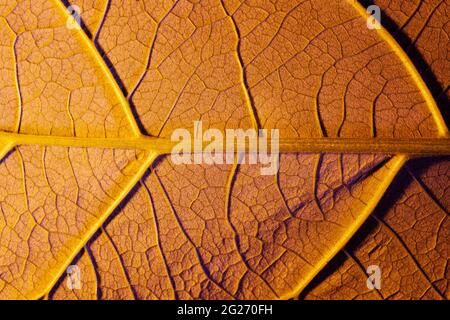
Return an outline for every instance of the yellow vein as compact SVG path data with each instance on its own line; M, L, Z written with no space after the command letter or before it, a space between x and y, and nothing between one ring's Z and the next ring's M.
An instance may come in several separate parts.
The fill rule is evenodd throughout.
M417 138L409 139L379 138L333 138L321 137L319 138L301 138L285 139L281 138L279 142L279 151L282 153L298 152L309 153L359 153L382 154L403 154L416 157L425 156L429 156L450 155L450 138ZM165 138L147 137L146 136L122 138L71 137L30 135L5 132L0 132L0 142L3 141L4 145L29 145L75 147L96 148L133 149L147 150L160 154L170 154L174 148L178 143ZM238 150L240 146L244 150L248 150L248 144L241 145L236 143L234 150ZM205 141L204 146L208 145Z
M94 44L84 31L80 28L76 28L78 29L74 29L75 34L78 35L82 45L86 47L90 55L95 61L96 65L100 68L108 83L111 87L116 97L119 101L123 111L130 126L131 131L134 136L140 136L141 134L140 130L132 113L128 102L122 92L119 86L111 72L100 55ZM70 18L70 15L67 9L61 1L57 0L53 0L53 2L60 11L61 15L64 17Z
M409 74L421 92L424 98L436 124L440 135L443 136L448 136L449 132L441 113L429 89L422 78L412 62L408 56L402 48L385 28L382 25L381 28L377 30L381 37L391 48L406 68ZM347 0L357 11L361 16L367 19L370 15L362 5L357 0Z
M15 146L14 142L10 141L8 141L4 142L0 141L0 162L3 161L6 156L12 149Z
M387 189L398 172L406 161L408 157L402 156L398 156L389 161L386 167L389 168L385 175L383 180L379 183L378 188L374 190L374 193L370 201L361 212L353 224L348 227L346 231L336 242L334 247L320 259L310 271L302 277L296 287L292 292L288 293L282 297L283 299L295 297L299 296L304 289L331 260L338 252L342 250L371 214L385 193Z
M249 115L250 115L253 128L258 129L261 127L259 121L256 109L253 103L253 99L250 93L249 85L246 77L243 59L240 52L241 48L241 39L240 32L236 24L235 20L226 7L223 0L221 0L221 4L226 15L231 21L235 34L237 38L236 49L236 55L240 70L240 83L245 96L246 103L248 108Z
M12 48L12 54L14 61L13 66L14 64L14 80L16 87L17 91L17 95L18 101L17 99L18 109L18 114L14 128L15 132L19 132L20 130L21 123L22 119L22 114L23 110L22 105L22 95L20 86L19 75L19 66L18 68L19 63L18 59L16 46L19 38L17 34L13 29L5 17L0 17L0 18L5 24L10 31L15 37L14 42Z
M158 155L154 153L151 153L143 159L142 163L136 173L125 186L122 191L90 227L79 243L75 245L70 255L66 257L65 261L57 266L52 274L52 278L43 290L43 292L40 292L35 291L30 293L31 299L40 297L44 293L48 292L53 288L57 281L65 271L68 266L76 256L86 245L86 244L101 227L114 210L115 210L132 189L142 177Z

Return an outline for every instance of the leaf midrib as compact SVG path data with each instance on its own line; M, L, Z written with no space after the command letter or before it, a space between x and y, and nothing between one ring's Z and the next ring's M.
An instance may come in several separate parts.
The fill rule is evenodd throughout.
M360 153L383 154L402 154L415 157L420 156L435 156L450 155L450 138L418 138L414 139L376 138L341 138L320 137L316 138L280 138L279 145L279 153L323 153L327 152L336 153ZM28 145L74 147L108 148L121 149L135 149L151 151L160 155L171 153L173 149L179 142L165 138L144 136L123 138L70 137L20 134L5 132L0 132L0 141L8 145ZM248 144L241 142L235 142L232 153L238 150L243 150L250 152ZM203 141L203 146L206 146L211 142L207 141ZM227 154L227 149L223 151Z

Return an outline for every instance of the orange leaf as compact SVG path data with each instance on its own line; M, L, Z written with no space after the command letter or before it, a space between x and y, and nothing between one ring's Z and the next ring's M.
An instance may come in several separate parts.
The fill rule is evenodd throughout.
M255 299L303 297L312 298L399 297L447 298L448 271L442 271L448 249L446 196L434 194L435 183L412 173L419 187L390 185L409 157L450 154L447 126L431 92L405 51L385 29L368 29L366 9L354 1L258 1L204 0L192 3L184 0L158 2L129 0L71 1L70 13L59 0L11 1L0 7L1 86L0 91L0 140L2 144L0 168L0 298L105 299ZM280 133L280 171L274 176L261 175L260 164L177 164L168 156L175 144L169 139L177 127L195 131L195 121L202 121L204 129L277 129ZM354 270L378 262L384 276L398 274L381 289L367 293L365 270ZM377 229L358 235L366 241L347 248L347 243L373 219ZM81 289L66 285L71 279L65 272L70 265L77 265ZM435 173L447 189L448 162L443 162ZM397 195L389 208L378 205L387 189ZM398 287L410 278L404 271L419 273L423 282ZM333 272L326 271L336 260L343 251L349 258ZM416 218L408 212L410 195L416 195ZM419 206L429 200L433 209L421 214ZM339 274L350 275L353 282L339 281ZM445 72L438 76L442 84L448 83ZM442 27L437 18L428 23ZM81 28L73 20L79 13ZM418 44L426 31L417 33ZM435 12L444 12L440 4ZM400 261L394 256L401 251Z

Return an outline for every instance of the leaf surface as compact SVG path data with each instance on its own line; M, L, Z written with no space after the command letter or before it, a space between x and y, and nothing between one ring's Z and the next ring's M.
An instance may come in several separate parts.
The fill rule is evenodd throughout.
M380 207L352 241L321 274L319 278L302 294L301 298L314 299L368 299L448 299L448 234L445 230L448 223L448 199L445 192L448 185L448 157L415 160L404 169L391 187L389 194L381 203ZM444 1L374 1L385 13L389 20L384 20L389 30L399 42L410 57L429 86L445 117L448 121L448 87L450 82L449 63L445 58L445 48L449 42L448 29L446 25L448 21L449 3ZM388 270L381 280L387 284L378 292L368 291L364 282L366 268L372 264L379 264L383 270ZM398 190L404 190L399 195Z
M2 27L2 99L4 155L0 168L4 180L0 244L0 297L8 298L24 297L128 299L195 298L288 298L297 296L346 244L370 215L407 158L399 151L420 152L424 137L432 144L447 133L444 121L427 87L403 50L386 31L368 30L362 6L346 1L243 2L208 0L199 2L73 1L82 9L83 29L67 29L68 14L58 0L46 1L10 1L0 9L0 23ZM261 176L258 165L174 165L167 156L167 139L177 127L192 129L195 120L202 120L205 129L258 128L279 129L282 141L280 170L277 176ZM330 139L358 139L358 144L378 145L373 138L389 141L386 153L360 154L355 142L336 148ZM64 271L69 264L81 266L84 290L68 290ZM425 279L433 284L429 294L442 294L446 279L432 270L420 270ZM445 253L449 244L444 236L435 252ZM413 138L410 149L400 147ZM410 290L421 295L423 287ZM427 231L436 234L436 224Z
M138 150L68 147L25 145L16 145L15 140L7 137L0 139L3 143L2 160L0 168L2 178L1 197L1 238L0 287L2 297L15 298L36 298L51 287L56 280L56 275L63 272L67 263L74 257L82 242L108 215L127 194L148 165L151 154ZM88 38L80 31L67 29L67 14L64 7L47 1L9 1L7 5L1 7L0 20L2 35L2 101L0 105L2 116L1 131L33 136L87 138L136 137L139 133L126 101Z

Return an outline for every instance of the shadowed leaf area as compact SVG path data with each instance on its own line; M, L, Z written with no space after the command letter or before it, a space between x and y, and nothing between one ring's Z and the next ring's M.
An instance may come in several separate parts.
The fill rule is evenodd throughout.
M449 299L450 217L450 143L448 139L450 64L448 58L450 1L434 0L351 1L341 0L243 0L158 1L112 0L8 0L0 5L0 299ZM196 121L201 121L204 129L216 129L223 134L229 129L278 129L280 137L279 171L273 175L261 175L262 164L235 163L225 164L177 164L170 156L172 132L180 127L194 133ZM368 29L366 6L377 5L381 10L381 29ZM375 266L380 270L379 287L369 288L367 270Z

